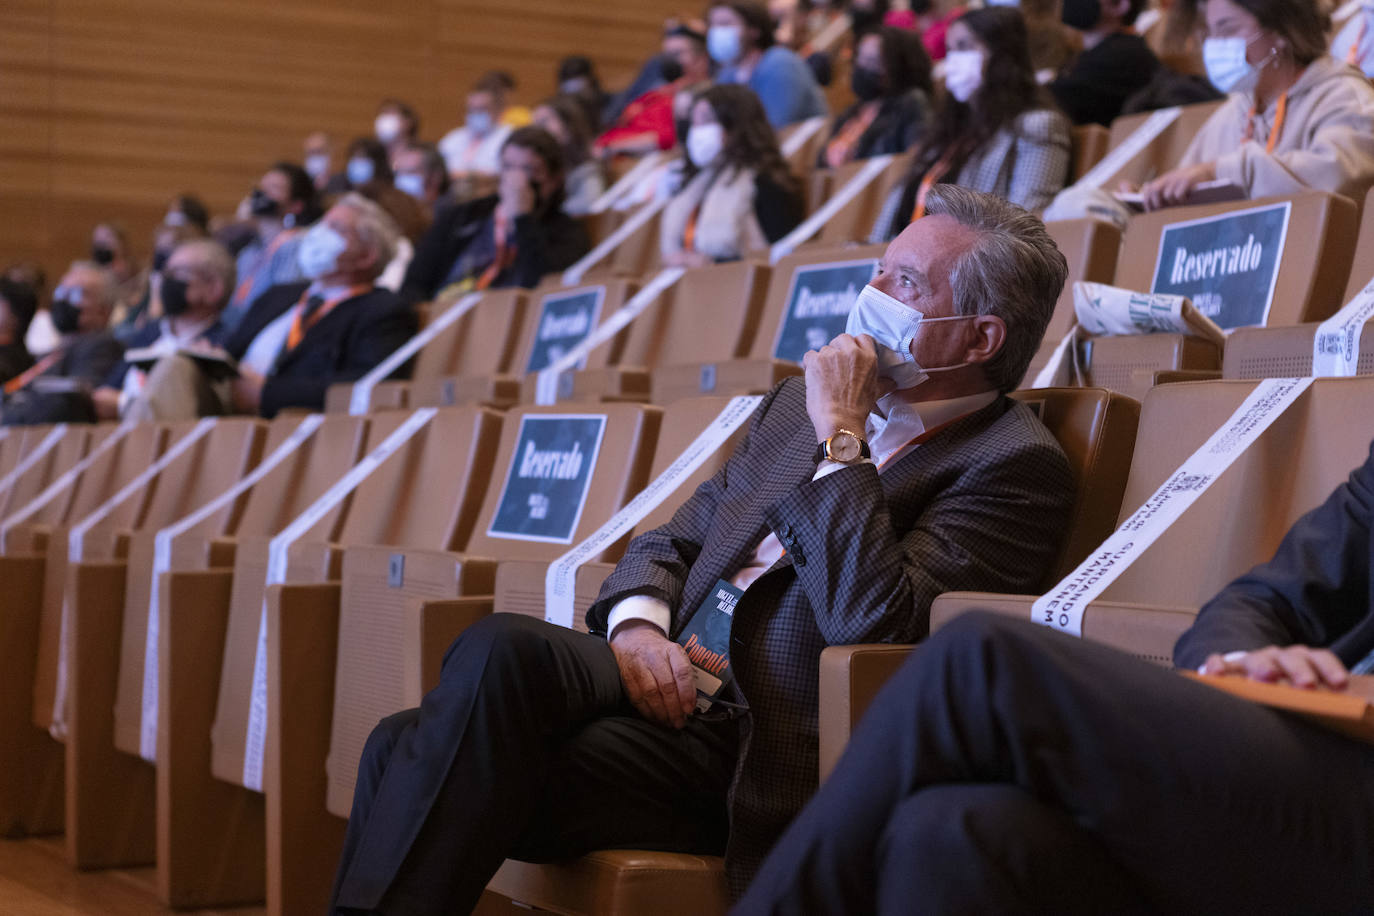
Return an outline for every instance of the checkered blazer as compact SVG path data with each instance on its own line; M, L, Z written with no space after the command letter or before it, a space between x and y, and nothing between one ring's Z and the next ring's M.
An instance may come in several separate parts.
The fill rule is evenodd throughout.
M1070 468L1060 446L1027 406L1004 398L946 427L879 473L872 465L847 468L814 481L816 440L805 406L805 382L799 377L783 381L760 405L741 444L721 470L699 488L666 525L636 537L586 616L591 631L604 634L609 611L620 599L637 594L655 595L672 607L674 638L718 581L739 570L771 529L788 553L747 589L734 612L731 652L738 690L752 711L742 719L741 750L731 794L731 832L726 864L733 894L741 893L773 842L818 786L818 660L825 646L869 642L913 642L928 634L931 599L950 590L1034 591L1065 535L1074 493Z

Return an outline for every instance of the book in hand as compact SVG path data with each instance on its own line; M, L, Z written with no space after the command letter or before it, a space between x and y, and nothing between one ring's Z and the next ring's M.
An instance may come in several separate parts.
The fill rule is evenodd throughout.
M1242 187L1228 181L1218 179L1199 183L1191 189L1186 199L1180 202L1180 205L1194 205L1226 202L1247 199L1248 195ZM1140 192L1127 192L1117 191L1113 196L1119 201L1136 210L1144 210L1144 198Z
M1351 675L1345 688L1339 691L1324 687L1301 688L1285 682L1270 683L1252 680L1242 675L1202 675L1191 672L1183 672L1187 677L1247 700L1297 714L1317 724L1367 743L1374 743L1374 675Z
M729 654L730 634L734 610L743 591L723 580L719 580L678 637L677 642L683 646L693 667L698 699L697 710L703 712L718 702L727 706L735 705L719 699L721 695L734 680Z
M154 345L146 347L127 350L124 355L125 361L146 371L150 367L159 360L168 355L180 355L194 360L212 380L217 381L238 376L238 363L226 350L212 346L179 346L170 348Z

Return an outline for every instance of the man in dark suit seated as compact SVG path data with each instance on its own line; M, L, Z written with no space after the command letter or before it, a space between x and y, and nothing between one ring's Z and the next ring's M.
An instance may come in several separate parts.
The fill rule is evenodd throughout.
M467 291L516 286L532 288L547 274L564 270L590 250L589 238L582 223L563 212L565 164L559 141L539 127L524 127L513 131L502 147L499 193L438 210L434 222L419 241L403 282L401 296L409 302L429 301L447 290Z
M1038 346L1068 269L1039 219L998 198L943 185L931 193L929 212L889 245L878 274L855 303L846 333L804 359L805 377L785 380L766 397L725 467L686 502L667 525L634 539L587 615L591 636L516 614L496 614L468 629L449 650L438 687L415 709L383 720L363 753L334 903L341 912L466 913L506 856L547 862L599 848L626 847L724 854L732 888L741 891L771 844L816 787L818 655L830 643L920 640L927 632L930 601L949 588L1020 590L1036 586L1055 556L1074 496L1069 466L1057 443L1026 406L1007 398ZM736 598L727 651L735 682L701 713L691 662L677 639L699 608L710 612L722 590Z
M976 613L958 618L919 649L870 706L834 774L779 841L736 914L827 913L1374 913L1374 748L1288 713L1249 702L1100 645L1083 642L1031 623ZM1179 667L1295 685L1342 687L1348 674L1374 670L1374 606L1371 591L1374 456L1320 506L1293 526L1272 558L1215 595L1174 648Z
M79 261L72 264L54 292L50 312L54 328L60 336L58 347L3 386L4 404L0 419L6 426L64 422L95 422L90 393L120 361L124 347L107 329L115 298L114 280L107 270L92 262Z
M7 277L0 276L0 384L7 382L32 366L35 362L24 341L27 330L37 310L37 298L32 289Z
M271 288L254 303L225 347L239 363L239 376L233 384L232 397L235 411L271 417L284 408L322 409L329 385L358 380L416 333L419 324L414 309L391 292L374 284L394 254L398 233L392 220L377 204L357 193L348 193L302 239L299 258L308 283L284 284Z

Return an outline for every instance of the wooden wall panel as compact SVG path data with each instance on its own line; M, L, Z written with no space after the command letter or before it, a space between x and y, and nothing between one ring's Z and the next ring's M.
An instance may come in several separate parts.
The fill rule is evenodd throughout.
M595 3L566 3L559 0L410 0L398 4L368 0L0 0L0 263L37 257L54 277L68 261L86 252L92 223L113 218L129 227L137 255L148 254L152 231L175 192L195 191L218 213L231 209L273 160L299 160L303 137L316 128L329 131L340 148L355 136L369 133L379 99L392 95L409 101L421 115L423 138L434 141L461 121L466 89L481 72L500 66L519 80L518 100L529 105L553 91L555 63L569 53L592 55L610 87L626 83L655 48L662 19L684 8L675 0L599 0Z

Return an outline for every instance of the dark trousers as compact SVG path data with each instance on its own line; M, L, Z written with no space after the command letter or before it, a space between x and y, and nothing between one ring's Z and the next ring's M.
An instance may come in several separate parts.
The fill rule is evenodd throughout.
M970 614L936 634L887 685L867 712L835 772L775 847L734 913L1100 913L1164 912L1374 913L1374 748L1209 688L1114 651L1023 622Z
M600 848L632 848L722 854L727 836L726 796L737 755L737 724L693 718L680 732L639 719L624 694L618 667L606 641L517 614L495 614L466 631L447 651L439 684L416 708L385 719L371 734L362 756L332 907L399 914L468 912L488 881L508 856L538 862L559 860Z

